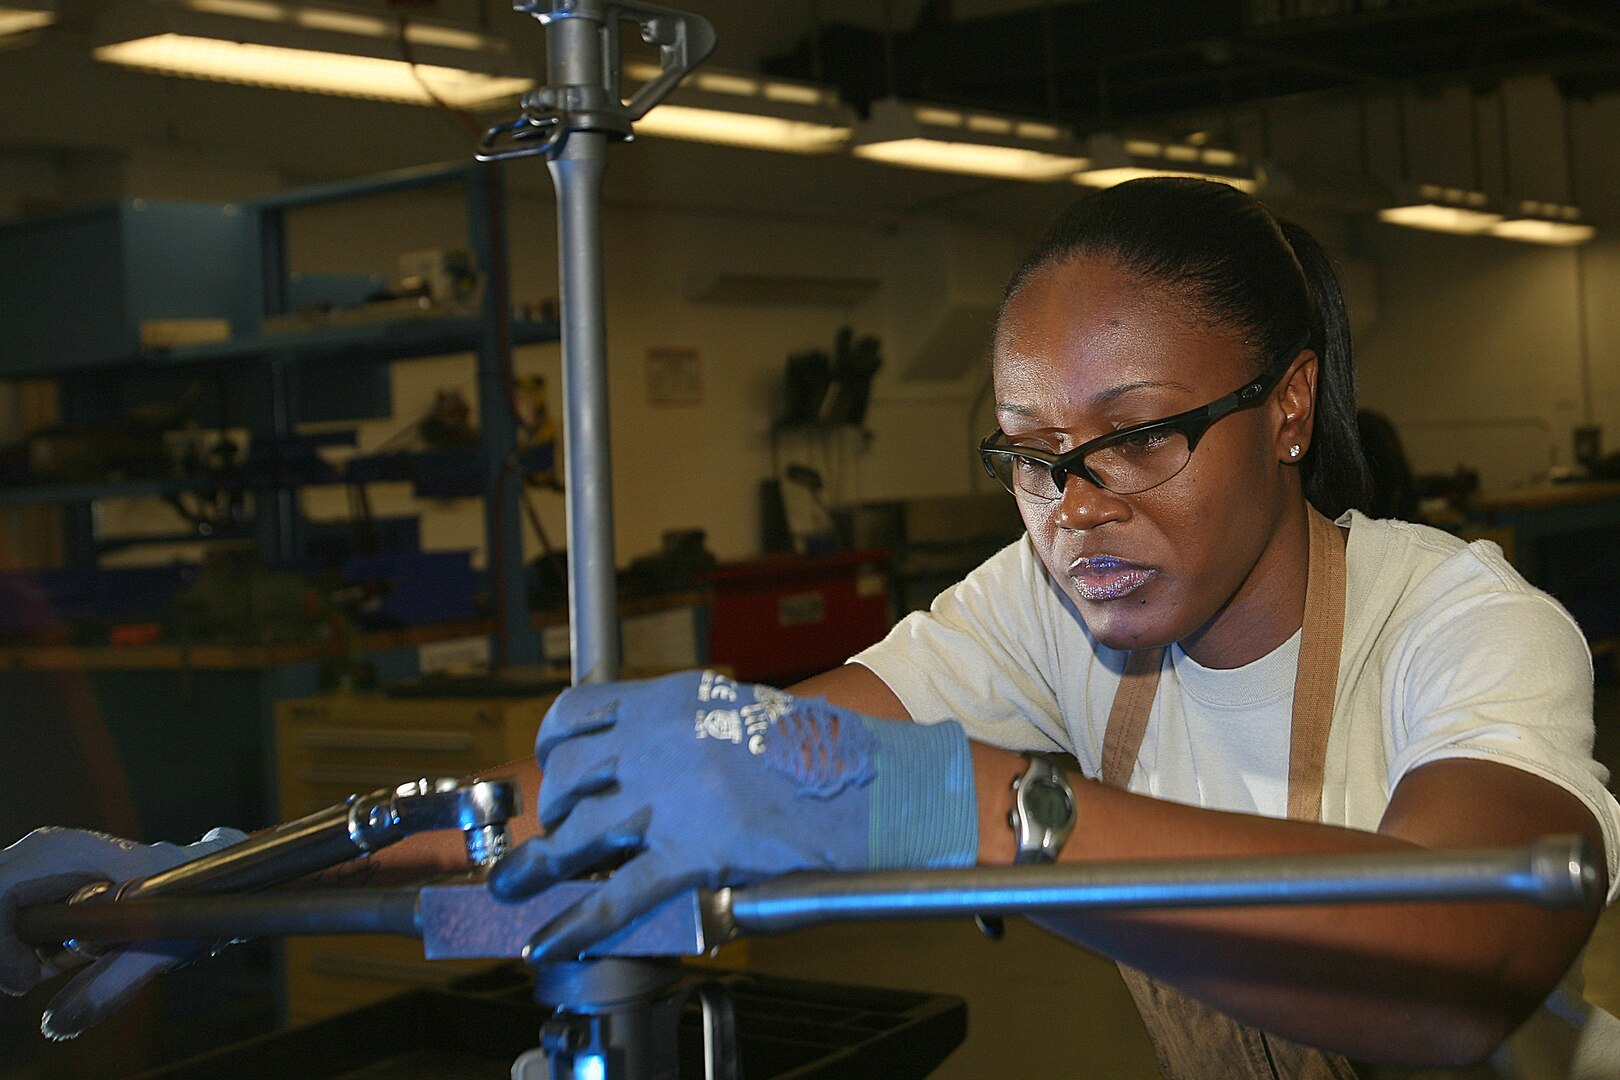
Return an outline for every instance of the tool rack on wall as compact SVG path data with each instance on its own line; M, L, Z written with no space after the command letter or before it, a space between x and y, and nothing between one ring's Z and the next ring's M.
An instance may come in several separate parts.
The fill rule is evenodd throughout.
M521 469L509 467L519 436L509 401L511 347L558 340L556 322L513 319L507 265L504 184L497 165L432 167L288 191L245 202L221 205L163 203L137 199L88 210L74 211L0 228L0 266L10 298L0 317L0 379L49 378L57 384L61 422L82 426L118 420L133 406L161 401L202 380L212 388L210 421L243 429L266 442L291 438L302 421L341 419L344 407L388 413L388 365L391 361L472 352L476 360L486 545L497 637L511 663L538 659L538 641L529 624L522 558ZM295 310L295 276L287 255L289 213L371 197L448 186L459 187L466 208L466 241L483 285L477 315L414 317L266 333L263 321ZM95 504L98 499L218 492L224 484L252 494L252 514L241 535L254 539L267 561L287 563L303 555L306 537L298 506L298 487L347 481L250 473L239 478L178 476L0 487L0 505L56 504L63 507L67 563L92 568L108 546L97 538ZM142 328L153 320L228 320L228 339L166 348L143 345Z

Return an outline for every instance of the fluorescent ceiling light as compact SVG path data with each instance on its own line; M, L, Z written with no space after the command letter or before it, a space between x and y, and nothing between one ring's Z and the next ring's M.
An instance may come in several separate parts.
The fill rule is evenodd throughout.
M1595 235L1595 228L1586 224L1548 221L1530 218L1516 218L1502 221L1490 227L1490 234L1497 237L1556 246L1573 246L1589 242Z
M6 37L42 28L54 22L57 16L54 4L46 3L42 1L33 3L10 3L0 4L0 37Z
M1064 129L1042 122L969 110L908 104L894 97L873 102L868 120L857 127L851 152L857 156L907 167L1035 181L1051 181L1066 177L1089 164L1082 150Z
M1492 207L1490 199L1484 193L1467 189L1428 184L1422 184L1396 197L1396 204L1378 211L1379 220L1406 227L1463 235L1478 235L1488 233L1504 216Z
M456 107L471 107L518 95L533 86L499 42L466 29L411 20L403 23L368 12L267 0L152 0L120 4L97 21L93 54L101 60L151 72L252 85L428 105L436 98Z
M1239 155L1227 148L1147 138L1123 138L1106 132L1089 137L1085 146L1091 158L1091 167L1073 176L1075 182L1083 185L1104 188L1135 179L1166 176L1188 177L1220 181L1250 193L1258 187L1253 173Z
M1489 229L1491 235L1502 238L1554 246L1573 246L1589 242L1596 234L1593 227L1580 221L1581 211L1572 205L1535 201L1522 201L1519 206L1519 213L1491 225Z
M636 134L798 153L822 153L837 150L849 140L855 119L852 111L840 103L835 92L811 84L719 71L696 71L633 126ZM660 75L658 67L634 63L626 67L626 75L645 83Z

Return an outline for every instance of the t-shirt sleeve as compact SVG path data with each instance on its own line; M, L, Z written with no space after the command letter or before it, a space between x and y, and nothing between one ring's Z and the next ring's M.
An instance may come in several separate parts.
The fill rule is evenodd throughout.
M929 611L909 614L879 643L851 658L874 672L903 703L912 719L924 723L955 717L976 741L1016 750L1069 750L1068 741L1053 684L1056 659L1053 644L1051 587L1026 538L999 552L935 600Z
M1396 743L1388 774L1391 791L1405 774L1431 761L1459 758L1491 760L1527 771L1569 791L1589 808L1602 830L1612 900L1620 891L1620 809L1607 787L1608 771L1593 758L1593 671L1585 639L1569 615L1551 598L1518 582L1506 582L1503 589L1475 593L1429 608L1434 617L1421 621L1408 645L1404 673L1395 687Z

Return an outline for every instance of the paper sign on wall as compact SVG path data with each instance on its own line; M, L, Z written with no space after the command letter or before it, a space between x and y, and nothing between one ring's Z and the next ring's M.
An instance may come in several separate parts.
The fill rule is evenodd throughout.
M658 347L649 349L646 362L649 405L661 406L697 405L702 401L700 357L696 349Z

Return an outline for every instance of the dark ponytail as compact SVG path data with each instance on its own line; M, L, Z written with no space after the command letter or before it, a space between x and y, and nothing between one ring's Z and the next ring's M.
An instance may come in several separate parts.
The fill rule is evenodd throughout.
M1057 220L1008 284L1002 309L1041 268L1079 256L1106 256L1129 272L1173 290L1203 318L1236 331L1255 348L1257 372L1304 339L1320 359L1312 446L1301 464L1303 489L1309 502L1330 519L1365 503L1367 482L1356 423L1355 383L1347 314L1338 282L1323 251L1302 228L1278 222L1258 201L1227 184L1187 178L1149 178L1116 185L1081 200Z
M1323 249L1304 229L1285 220L1279 224L1304 273L1313 304L1310 342L1319 359L1312 446L1302 465L1302 479L1307 500L1328 518L1335 518L1351 507L1366 509L1370 488L1357 420L1356 387L1348 315L1339 282Z

